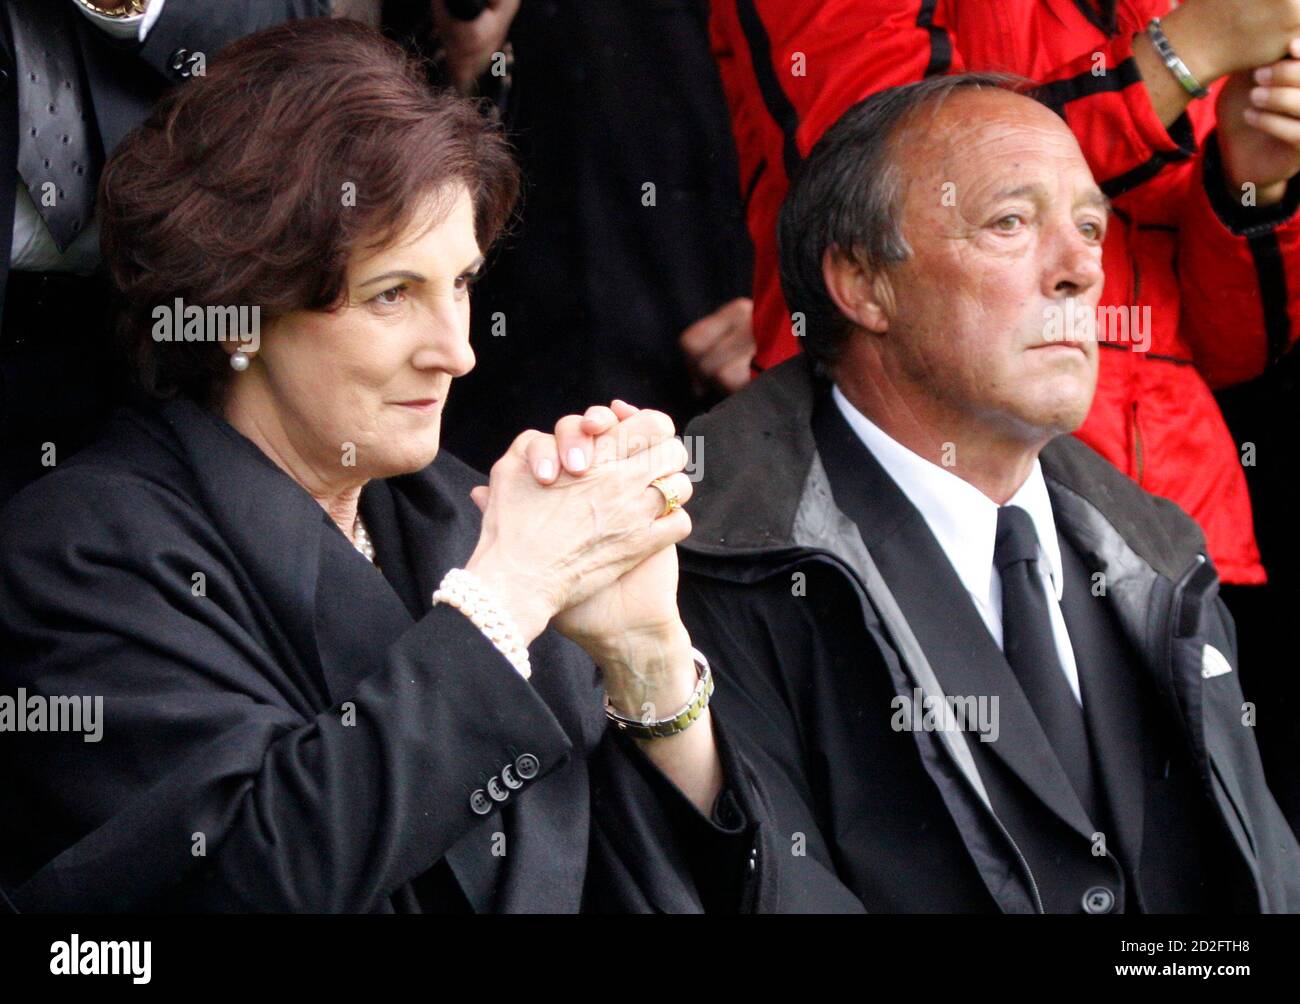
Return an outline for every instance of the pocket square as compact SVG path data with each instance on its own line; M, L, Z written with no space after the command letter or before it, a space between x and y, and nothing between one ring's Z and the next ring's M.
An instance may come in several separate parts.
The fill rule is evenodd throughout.
M1232 666L1224 655L1212 645L1206 644L1203 649L1202 670L1202 678L1207 679L1232 672Z

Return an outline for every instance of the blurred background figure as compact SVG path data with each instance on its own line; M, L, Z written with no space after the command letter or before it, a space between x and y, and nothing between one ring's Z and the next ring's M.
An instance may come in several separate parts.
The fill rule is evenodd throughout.
M525 183L519 221L492 259L473 295L472 342L478 363L449 409L449 447L466 461L485 470L522 427L543 427L591 401L620 397L670 413L679 424L746 381L752 349L750 326L751 251L745 233L733 143L718 75L708 48L706 0L528 0L491 0L487 4L401 1L384 7L389 30L424 43L448 83L494 101L519 152ZM469 13L484 7L474 20L453 17L448 7Z
M108 287L101 274L96 198L100 169L123 136L143 118L165 87L204 72L209 58L234 39L284 20L312 16L357 16L377 24L380 0L26 0L2 0L0 16L0 376L0 503L91 438L119 392L108 334Z
M1115 214L1105 243L1103 307L1122 318L1103 341L1097 397L1078 436L1149 491L1175 501L1200 524L1242 634L1242 676L1246 697L1257 704L1258 736L1273 787L1293 827L1300 821L1300 684L1290 652L1289 623L1268 612L1294 609L1295 591L1268 596L1243 465L1256 464L1262 478L1290 478L1294 444L1279 445L1270 422L1294 429L1294 394L1272 395L1240 414L1254 439L1250 450L1230 432L1211 390L1254 379L1287 352L1300 330L1300 184L1300 59L1300 8L1286 0L1139 0L1006 0L996 5L937 0L714 0L710 32L731 112L755 262L755 369L767 368L800 351L799 330L783 299L777 273L776 220L790 180L820 135L851 106L877 91L936 75L968 71L1008 72L1041 83L1040 95L1070 126ZM1296 496L1265 499L1278 559L1295 562L1294 509L1280 525L1271 515Z

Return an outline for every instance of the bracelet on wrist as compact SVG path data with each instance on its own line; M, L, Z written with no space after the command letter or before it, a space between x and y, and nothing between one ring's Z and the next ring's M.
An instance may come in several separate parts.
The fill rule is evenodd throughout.
M1182 59L1177 54L1161 26L1161 19L1157 17L1152 19L1147 28L1147 33L1156 51L1172 74L1191 97L1198 99L1207 97L1209 92L1201 84Z
M513 620L493 593L471 572L462 568L454 568L446 573L432 597L434 605L443 603L455 608L468 618L526 680L531 677L531 669L528 650Z
M681 733L698 721L709 704L714 688L714 683L708 661L697 649L692 648L692 655L698 677L696 687L687 702L679 711L667 717L653 720L637 720L621 715L615 711L607 694L604 700L606 716L618 729L640 739L652 739L663 738Z

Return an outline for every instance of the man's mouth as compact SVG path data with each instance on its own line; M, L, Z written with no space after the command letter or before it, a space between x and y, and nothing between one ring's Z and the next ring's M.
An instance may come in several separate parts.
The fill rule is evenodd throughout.
M1086 354L1083 343L1075 341L1063 340L1046 342L1031 346L1029 350L1060 349L1071 349Z

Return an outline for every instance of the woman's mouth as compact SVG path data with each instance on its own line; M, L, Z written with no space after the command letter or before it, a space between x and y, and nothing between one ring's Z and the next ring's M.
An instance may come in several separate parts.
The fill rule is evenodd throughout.
M426 398L397 402L399 406L410 409L414 411L425 413L434 411L440 405L440 400L436 398Z

